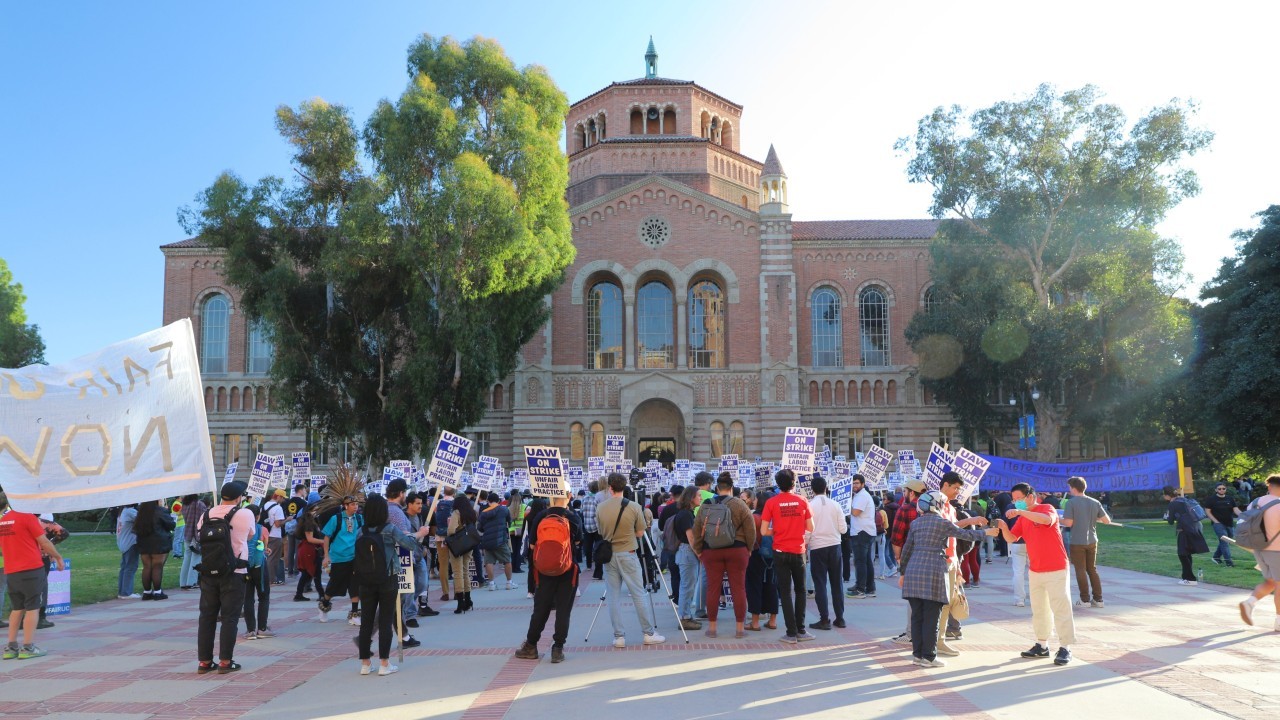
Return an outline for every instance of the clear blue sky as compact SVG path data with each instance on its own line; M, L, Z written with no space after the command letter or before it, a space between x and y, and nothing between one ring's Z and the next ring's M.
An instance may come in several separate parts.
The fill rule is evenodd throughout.
M1182 241L1194 279L1184 294L1192 297L1233 249L1230 232L1255 225L1252 214L1277 201L1274 169L1280 166L1280 146L1272 136L1280 102L1263 81L1275 65L1273 32L1280 17L1276 3L1233 3L1226 9L1129 10L1115 1L1041 7L1023 2L949 3L690 2L283 2L256 3L6 3L0 11L0 135L5 166L0 176L0 253L25 289L29 319L41 326L50 363L66 360L160 325L163 287L161 245L184 238L175 213L225 169L252 181L266 174L289 175L289 150L273 131L273 108L317 96L349 106L361 124L379 98L398 96L406 83L405 50L419 34L495 37L518 64L544 64L572 102L614 81L642 76L644 47L652 33L660 55L658 74L697 82L743 105L742 150L760 160L773 142L790 176L792 209L797 219L925 217L929 191L907 183L893 140L912 133L918 119L940 103L974 108L1029 92L1041 81L1067 88L1095 82L1133 118L1176 95L1201 102L1200 123L1219 135L1211 151L1193 161L1205 192L1176 210L1160 230Z

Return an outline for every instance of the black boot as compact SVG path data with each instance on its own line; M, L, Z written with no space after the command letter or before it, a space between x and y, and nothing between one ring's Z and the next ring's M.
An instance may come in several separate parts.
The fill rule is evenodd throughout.
M472 601L471 592L467 591L464 595L465 595L465 603L466 605L465 610L467 611L472 610L474 606Z
M467 609L466 593L455 593L455 597L457 601L457 605L454 611L454 614L463 614Z

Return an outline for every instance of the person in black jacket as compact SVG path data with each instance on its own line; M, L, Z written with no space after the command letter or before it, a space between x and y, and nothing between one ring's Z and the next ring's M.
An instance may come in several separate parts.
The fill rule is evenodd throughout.
M1177 552L1182 568L1182 575L1179 585L1198 585L1197 579L1192 570L1192 555L1210 552L1202 531L1201 522L1196 519L1190 507L1179 491L1172 487L1165 487L1163 492L1165 500L1169 502L1167 517L1168 522L1176 526Z
M1229 568L1234 566L1230 548L1230 543L1226 538L1233 538L1236 518L1241 512L1234 499L1228 495L1226 484L1221 482L1216 485L1214 493L1207 498L1204 506L1210 517L1213 529L1219 540L1218 545L1212 557L1213 562L1220 564L1224 561Z
M537 576L533 610L525 642L515 653L516 658L537 660L541 657L536 648L552 610L556 615L551 653L551 663L558 663L564 660L564 646L567 640L570 623L570 616L578 586L578 564L571 561L568 571L558 575L546 575L538 572L531 557L530 574ZM549 517L554 516L565 518L569 525L571 547L569 556L573 556L573 548L581 544L583 537L582 525L576 515L568 510L569 495L550 498L550 507L537 515L529 522L527 536L531 556L537 546L539 526Z
M162 590L163 569L173 545L173 532L177 524L166 508L161 506L162 500L140 503L134 526L134 531L138 538L138 549L142 564L142 574L143 600L163 600L169 598Z

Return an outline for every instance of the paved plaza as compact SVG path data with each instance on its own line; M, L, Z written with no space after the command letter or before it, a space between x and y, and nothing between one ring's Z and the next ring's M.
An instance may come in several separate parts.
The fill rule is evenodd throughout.
M350 627L343 622L317 623L314 603L293 603L287 591L274 594L270 624L278 637L236 645L243 671L232 675L195 674L196 592L172 591L168 602L112 601L77 609L37 638L50 655L34 660L0 662L0 717L122 720L152 718L357 718L506 719L605 716L618 719L926 717L1076 719L1086 716L1176 719L1205 717L1274 718L1280 716L1280 633L1271 632L1274 615L1270 602L1259 603L1255 628L1242 625L1236 607L1245 591L1214 586L1181 587L1172 579L1104 567L1106 608L1078 611L1075 660L1065 668L1017 656L1031 644L1029 609L1013 607L1008 567L1000 560L984 567L982 588L971 591L973 615L965 625L962 653L941 670L923 670L909 663L909 652L887 640L903 628L906 608L895 586L881 585L878 599L847 601L849 628L818 633L818 641L792 646L778 642L781 631L751 632L746 640L732 640L732 615L715 641L693 632L684 644L668 604L655 604L665 645L642 647L633 609L627 608L628 648L614 650L606 608L584 644L603 583L586 586L575 610L564 664L513 659L525 630L531 605L523 591L474 592L475 612L424 619L415 634L424 644L407 652L398 675L359 677ZM550 627L539 649L549 651Z

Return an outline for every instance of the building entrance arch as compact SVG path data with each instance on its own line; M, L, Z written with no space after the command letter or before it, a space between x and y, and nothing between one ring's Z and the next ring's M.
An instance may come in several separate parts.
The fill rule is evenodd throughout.
M662 398L651 398L640 403L632 413L628 425L628 436L635 439L630 450L635 463L640 467L649 460L657 460L670 469L676 457L684 457L680 452L687 452L684 417L679 407L670 401Z

